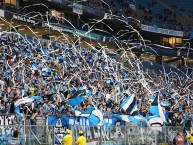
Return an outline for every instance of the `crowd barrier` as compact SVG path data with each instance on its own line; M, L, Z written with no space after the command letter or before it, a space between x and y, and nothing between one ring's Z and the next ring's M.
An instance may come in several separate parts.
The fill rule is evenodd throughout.
M11 138L14 130L19 130L20 134L19 138L20 138L21 142L28 145L49 145L60 144L61 140L65 134L66 129L71 129L74 141L78 138L78 133L80 130L84 132L87 139L87 145L132 145L136 144L140 145L145 144L157 145L161 143L166 143L170 144L178 131L182 131L184 127L148 127L128 126L128 124L119 120L115 118L107 117L103 119L106 125L102 126L94 126L84 117L77 118L73 117L63 116L50 116L47 118L40 116L37 117L37 125L31 126L28 119L19 124L17 118L14 114L5 114L0 116L0 145L6 145L7 141Z
M19 131L19 138L22 144L23 145L54 145L55 143L55 126L51 125L46 125L46 121L44 117L38 116L37 119L37 125L30 125L29 120L26 115L26 119L23 121L22 122L18 120L17 116L14 114L1 114L0 117L0 145L6 145L8 140L10 140L12 137L14 131L17 130Z
M84 126L73 126L72 129L73 136L74 138L74 143L78 137L78 133L80 130L84 132L86 134L84 134L87 139L87 145L158 145L162 143L169 144L167 145L172 144L172 142L178 131L182 131L183 127L148 127L128 126L112 126L108 127Z
M13 132L16 130L20 131L19 132L19 140L20 140L22 145L54 145L55 143L55 138L54 140L55 132L55 128L54 126L42 125L41 126L35 125L34 126L30 125L20 125L16 124L18 125L6 125L0 126L0 145L7 145L8 140L12 139Z

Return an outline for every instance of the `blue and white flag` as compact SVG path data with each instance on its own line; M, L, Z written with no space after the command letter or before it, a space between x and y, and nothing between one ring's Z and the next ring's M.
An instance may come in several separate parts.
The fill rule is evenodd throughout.
M42 69L42 75L47 76L49 76L50 72L51 74L51 69L46 67Z
M134 98L134 94L132 94L132 95L128 97L124 100L121 102L120 107L125 111L131 114L131 113L135 111L134 109L136 104L136 100Z
M20 99L17 100L14 104L15 108L14 111L20 120L23 120L24 118L23 114L21 113L20 112L20 105L27 103L30 103L34 101L35 100L39 100L42 98L39 96L30 96L32 97L27 97Z
M126 122L130 122L129 117L129 115L124 115L116 114L112 114L112 116Z
M151 115L159 115L158 102L158 92L157 94L152 103L151 102L150 110L149 110Z
M161 104L161 106L165 107L170 106L171 106L171 103L168 101L162 101Z
M67 102L66 103L74 107L74 106L78 106L80 104L84 101L84 96L76 96L78 97L67 100Z
M76 91L73 96L69 98L70 99L65 102L72 106L75 107L73 106L78 106L80 104L84 101L85 91L86 90L78 90L80 91Z
M101 111L93 107L91 107L86 110L81 112L76 110L75 113L76 111L76 116L85 117L87 117L90 122L94 125L102 125L103 123L103 115Z
M147 121L146 121L146 118L138 114L138 115L135 115L135 116L129 116L129 119L132 124L136 124L141 126L147 126L147 123L146 123ZM144 122L142 123L142 122ZM141 122L141 123L140 123ZM143 125L142 125L143 124Z
M131 116L134 116L139 115L139 109L138 111L137 101L135 97L134 99L134 105L130 113Z
M161 117L157 115L153 115L155 116L150 116L148 122L148 126L163 126L164 123Z
M129 123L135 124L139 126L147 126L147 123L146 118L138 114L138 115L133 116L125 115L113 114L112 116L126 122L131 122Z
M151 104L149 112L150 110L150 116L159 116L162 122L166 122L165 116L163 110L163 109L160 104L159 101L159 93L157 93L155 98L153 102Z

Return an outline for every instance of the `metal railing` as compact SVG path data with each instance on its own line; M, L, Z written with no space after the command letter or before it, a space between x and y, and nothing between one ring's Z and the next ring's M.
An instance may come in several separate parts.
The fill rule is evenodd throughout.
M178 131L182 131L184 129L181 127L148 127L128 126L117 126L107 127L101 126L103 127L97 126L73 126L72 129L72 134L74 138L74 143L78 137L78 133L80 130L84 132L84 136L85 136L87 140L87 144L106 145L158 145L162 143L172 144L172 142Z
M0 145L6 145L8 140L12 139L12 135L15 130L18 130L19 132L19 136L18 140L20 140L21 144L24 145L54 145L55 143L55 128L54 126L44 125L39 126L37 125L1 125L0 128Z

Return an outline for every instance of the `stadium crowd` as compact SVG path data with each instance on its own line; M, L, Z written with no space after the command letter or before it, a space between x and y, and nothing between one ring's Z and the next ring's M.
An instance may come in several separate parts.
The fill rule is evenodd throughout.
M149 4L147 5L142 4L144 3L138 3L133 0L125 1L126 0L106 1L104 2L100 0L92 0L94 1L89 1L83 2L84 5L90 7L94 8L107 13L111 13L114 15L126 17L132 17L138 19L143 24L145 24L161 28L183 31L188 32L191 30L191 26L183 23L177 19L177 11L176 13L169 10L170 9L165 9L164 12L154 12L156 8L155 6L156 2L154 1L150 2L146 2ZM134 5L135 8L131 8L130 4ZM143 14L140 14L134 11L139 11Z
M106 50L98 50L94 48L90 49L83 48L76 44L62 44L40 43L34 40L28 40L22 37L12 37L15 35L5 33L1 36L0 45L1 50L0 67L1 76L0 83L0 109L1 113L14 113L14 102L20 98L34 95L35 96L41 96L41 100L21 105L20 112L26 116L30 116L32 124L35 124L35 120L37 115L43 116L54 115L76 116L75 110L83 111L94 105L106 116L112 116L113 114L130 115L120 107L120 103L127 96L134 94L137 101L138 109L139 113L145 117L149 112L149 108L154 97L155 92L160 91L160 100L162 107L164 107L165 116L167 120L167 125L185 125L190 128L193 115L193 104L191 100L193 96L192 89L192 80L186 76L181 77L174 73L166 74L162 72L154 72L139 70L144 66L137 67L138 64L136 59L131 59L133 67L126 70L121 62L122 58L115 55L110 55ZM70 106L67 102L77 91L83 89L87 90L83 102L76 106Z

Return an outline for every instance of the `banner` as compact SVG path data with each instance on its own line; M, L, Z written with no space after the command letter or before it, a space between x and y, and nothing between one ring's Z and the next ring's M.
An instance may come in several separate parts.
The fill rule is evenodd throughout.
M141 25L141 29L145 31L157 33L161 33L162 34L175 36L182 37L184 36L184 32L182 31L178 31L166 29L154 27L155 26L150 26L142 24Z
M55 127L55 142L56 144L60 144L61 141L66 134L66 129L72 129L72 125L85 126L92 126L93 124L85 117L75 117L59 116L61 117L53 116L49 116L48 119L48 125L54 125ZM109 126L113 126L117 124L120 125L124 125L124 122L119 120L115 118L106 118L108 117L104 118L104 122ZM94 139L98 137L98 134L94 133L91 133L95 130L92 130L96 127L89 127L87 131L87 135L90 134L88 135L92 138L90 139Z
M83 6L79 4L75 3L73 5L73 11L74 13L82 15L83 13Z
M27 17L19 15L13 14L13 19L18 20L24 22L30 23L33 24L37 23L34 19L30 19L30 17Z
M97 34L91 33L87 33L86 31L75 29L68 27L64 27L60 25L58 25L51 23L47 24L49 23L42 23L42 27L49 27L53 30L58 30L56 31L64 32L73 33L78 35L84 37L96 40L101 41L102 37L102 36Z
M101 40L101 36L93 33L88 33L85 31L79 30L75 30L75 33L78 35L88 38L100 41Z

